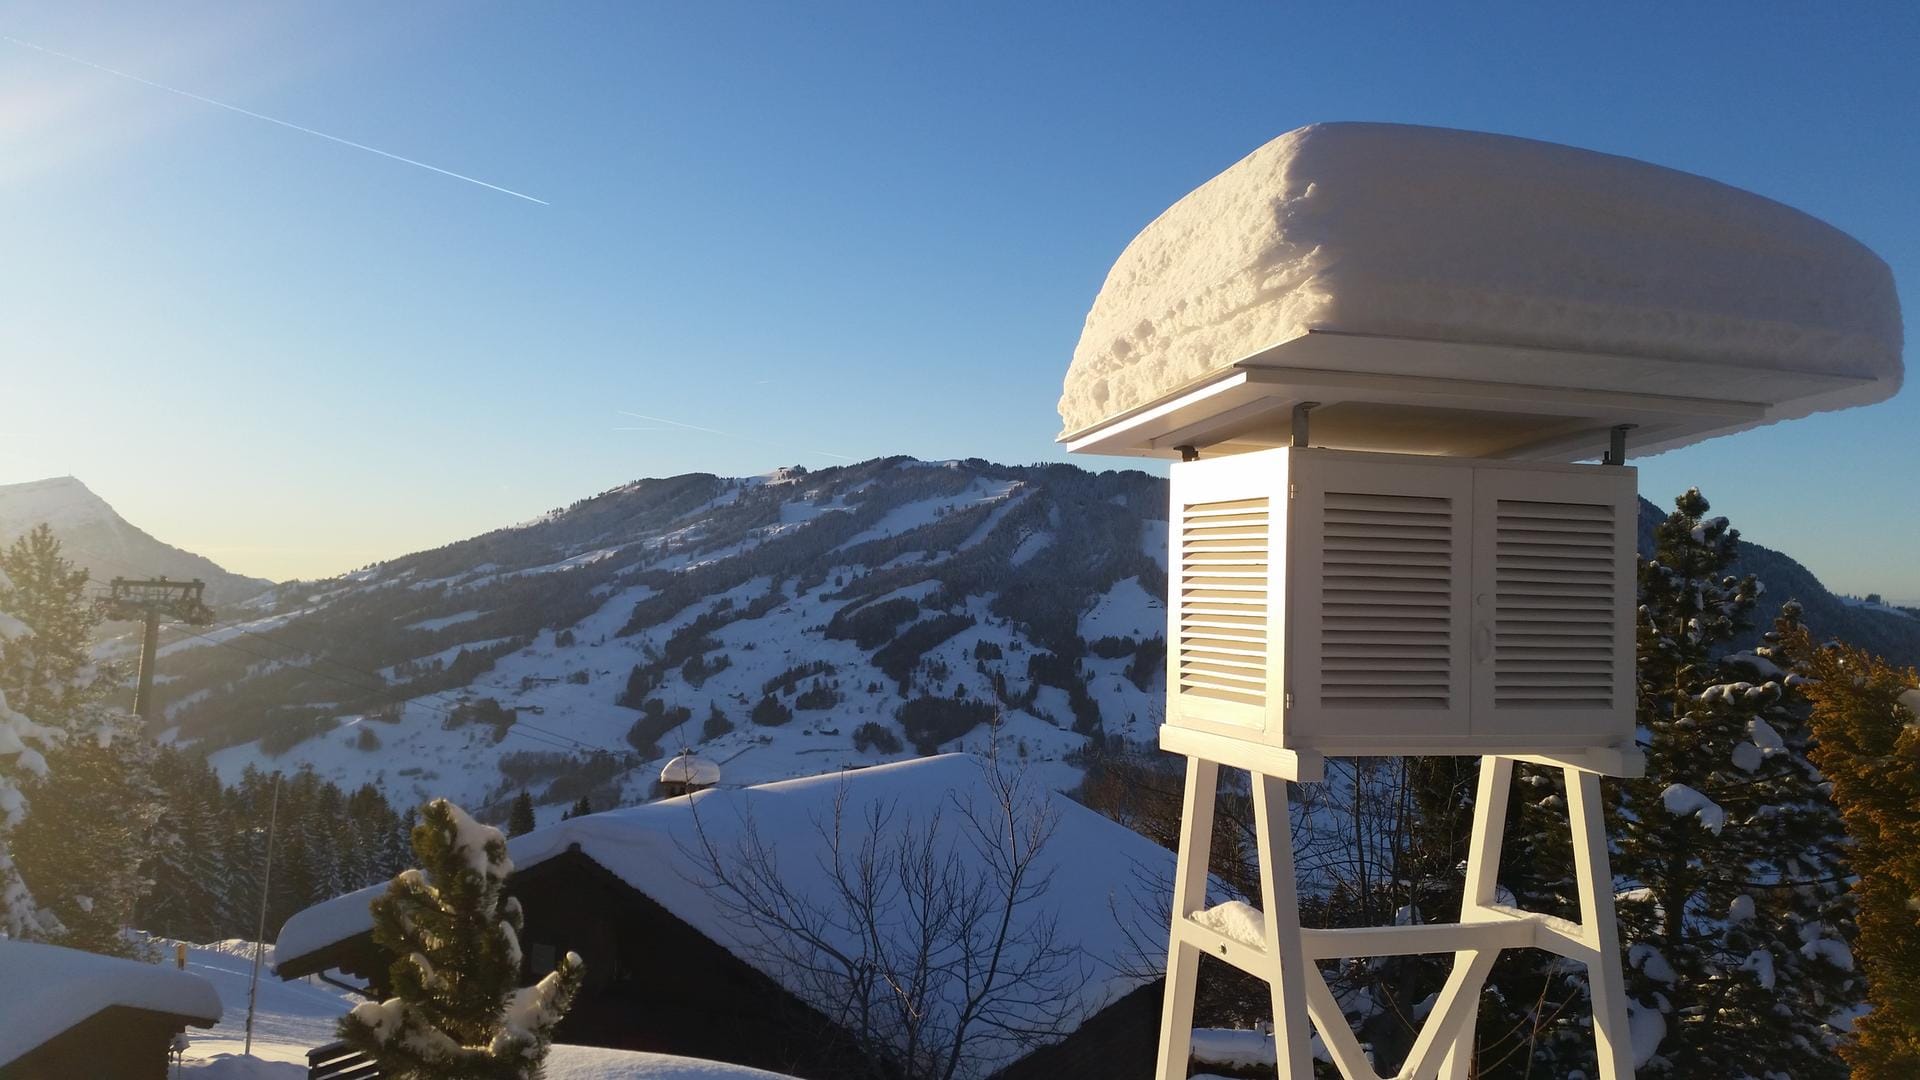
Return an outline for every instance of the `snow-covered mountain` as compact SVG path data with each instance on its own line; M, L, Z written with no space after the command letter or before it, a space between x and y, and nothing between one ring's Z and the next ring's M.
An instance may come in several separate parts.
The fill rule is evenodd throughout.
M440 794L498 813L514 792L530 790L548 820L583 794L599 807L646 798L666 756L688 747L721 764L726 784L768 781L945 749L979 749L995 716L1006 746L1065 786L1090 735L1146 742L1153 736L1163 694L1166 482L1141 472L888 458L811 473L798 468L742 480L699 474L634 482L528 522L323 582L285 584L248 602L251 620L164 644L162 691L169 737L204 745L229 781L247 767L315 769L347 786L373 781L398 801ZM1817 629L1849 636L1898 658L1920 657L1920 621L1841 603L1790 558L1750 545L1747 562L1772 585L1768 599L1802 598Z
M205 580L207 601L217 607L238 602L259 594L272 582L230 573L205 557L165 544L125 520L105 501L74 477L61 477L0 486L0 545L46 522L62 542L64 555L77 565L86 568L94 581L105 582L116 576L142 578L158 576Z

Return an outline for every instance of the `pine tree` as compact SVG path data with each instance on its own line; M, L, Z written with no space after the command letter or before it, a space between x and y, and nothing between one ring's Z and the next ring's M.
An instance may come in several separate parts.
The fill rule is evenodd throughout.
M37 904L12 857L11 831L25 820L29 805L24 788L27 784L48 776L44 752L61 739L59 730L35 722L9 704L5 687L0 685L0 937L49 936L60 930L57 918ZM33 629L20 618L13 583L0 563L0 671L13 670L29 663L20 654L34 648Z
M567 1011L580 984L583 968L579 955L569 952L554 970L533 986L514 990L522 960L517 937L522 924L519 902L503 894L511 865L502 833L476 821L442 798L428 804L411 840L421 868L403 871L373 903L374 941L396 958L389 970L394 998L359 1005L340 1021L340 1036L375 1060L382 1075L402 1080L518 1080L538 1076L554 1027Z
M1639 569L1641 603L1638 633L1638 721L1646 733L1647 773L1626 784L1617 822L1614 873L1631 885L1619 906L1623 942L1628 943L1628 985L1638 1024L1666 1027L1656 1052L1640 1071L1642 1076L1842 1076L1831 1019L1858 1001L1862 992L1844 941L1852 929L1837 816L1809 759L1806 727L1776 669L1764 656L1725 656L1737 634L1745 629L1760 589L1756 580L1725 575L1735 557L1739 535L1692 489L1655 531L1656 551Z
M0 555L0 570L8 580L0 606L31 634L15 636L0 653L0 692L12 706L58 732L43 749L45 774L28 778L20 793L40 810L11 824L7 841L9 866L0 876L17 875L19 885L0 885L12 894L24 888L43 908L37 935L76 948L124 954L132 949L122 934L149 884L144 874L148 840L161 806L160 791L152 779L153 746L141 733L137 718L107 707L104 700L115 688L112 668L92 664L92 633L100 617L84 593L88 575L61 555L59 543L44 525L19 538Z
M191 941L209 941L224 936L220 914L225 863L222 791L217 777L204 762L194 763L179 751L169 747L161 749L155 773L162 781L165 806L151 840L152 861L148 874L154 884L140 906L139 925L150 932Z
M568 819L582 817L593 813L594 809L588 796L583 794L563 816L563 819Z
M531 832L536 826L533 803L528 792L523 790L512 802L507 823L507 836L516 837Z
M1785 626L1778 658L1791 664L1812 704L1813 760L1832 781L1833 793L1854 846L1848 854L1859 879L1853 888L1859 903L1857 947L1868 982L1869 1011L1855 1023L1854 1037L1841 1046L1857 1080L1903 1080L1920 1075L1920 920L1916 920L1913 897L1920 896L1920 671L1896 668L1863 650L1842 644L1817 645L1804 628Z

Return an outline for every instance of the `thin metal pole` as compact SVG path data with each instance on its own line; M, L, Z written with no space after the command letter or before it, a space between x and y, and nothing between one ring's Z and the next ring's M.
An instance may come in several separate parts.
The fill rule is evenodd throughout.
M243 1054L250 1056L259 974L264 943L264 929L270 890L273 847L277 824L277 802L280 776L276 771L274 779L260 907L253 960Z
M134 712L144 721L151 719L152 700L157 654L157 646L160 621L160 611L149 607L143 618L143 633L139 664Z

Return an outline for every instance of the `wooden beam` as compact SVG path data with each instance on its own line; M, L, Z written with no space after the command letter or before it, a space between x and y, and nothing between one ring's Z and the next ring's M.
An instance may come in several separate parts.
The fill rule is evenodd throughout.
M1159 740L1162 750L1191 758L1197 758L1263 775L1299 782L1316 782L1324 779L1324 757L1318 753L1252 743L1242 740L1167 724L1159 728Z
M1535 943L1532 927L1525 922L1502 918L1487 918L1476 921L1390 926L1301 930L1306 957L1311 960L1364 957L1397 956L1530 947Z

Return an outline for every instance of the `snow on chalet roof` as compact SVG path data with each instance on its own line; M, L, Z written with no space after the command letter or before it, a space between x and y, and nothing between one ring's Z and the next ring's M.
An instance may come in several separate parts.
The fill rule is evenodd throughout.
M166 966L116 958L50 945L0 938L0 1026L0 1066L6 1065L106 1008L121 1006L178 1016L201 1026L210 1026L220 1019L223 1009L214 988L204 978Z
M526 868L565 852L572 845L697 930L805 999L810 985L755 947L754 931L728 918L707 893L694 819L716 852L731 853L751 824L791 888L824 904L831 903L820 826L829 822L844 791L843 817L851 846L864 831L866 807L891 805L897 818L922 823L936 810L945 813L944 834L957 855L975 863L981 858L959 826L958 801L989 798L982 759L963 754L951 754L739 789L710 789L687 796L570 819L512 839L508 850L516 868ZM1089 1015L1156 975L1160 957L1137 957L1130 943L1130 930L1151 941L1164 934L1164 899L1142 881L1167 880L1173 871L1173 855L1149 840L1055 792L1025 782L1023 796L1042 801L1058 822L1036 868L1054 876L1042 899L1023 913L1056 919L1055 942L1081 958L1089 977L1074 1006ZM281 930L275 950L275 968L371 930L370 902L386 888L378 885L322 903L293 915Z
M546 1063L544 1080L793 1080L785 1075L738 1065L660 1054L560 1044L554 1044Z
M719 783L721 774L719 766L710 760L696 755L684 754L672 758L663 766L660 776L660 782L665 783L711 786Z
M1316 411L1315 445L1349 427L1362 439L1421 419L1381 408L1431 403L1453 380L1560 391L1548 404L1604 393L1641 393L1645 405L1674 395L1752 407L1677 423L1670 431L1645 418L1633 446L1663 450L1733 429L1887 399L1902 383L1902 320L1890 268L1859 241L1801 211L1713 180L1632 159L1522 138L1409 125L1329 122L1281 135L1188 194L1146 226L1119 256L1091 307L1058 406L1071 449L1110 453L1171 452L1171 442L1212 444L1222 433L1172 425L1139 432L1201 387L1214 387L1217 413L1237 403L1222 383L1243 368L1247 379L1297 388L1324 406L1362 400L1347 421ZM1415 376L1435 382L1418 401L1394 400ZM1133 426L1118 444L1091 437L1122 422ZM1467 423L1484 440L1487 424Z

